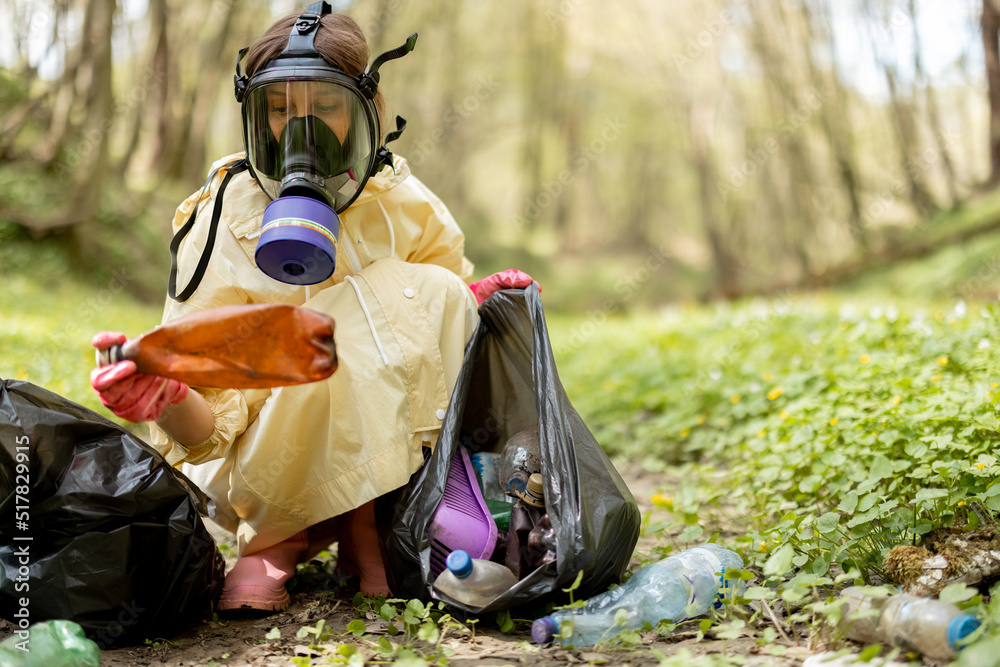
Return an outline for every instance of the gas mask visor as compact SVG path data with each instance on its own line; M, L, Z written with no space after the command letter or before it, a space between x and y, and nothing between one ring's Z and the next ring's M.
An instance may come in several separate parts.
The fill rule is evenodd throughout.
M248 162L263 190L273 200L266 209L256 255L258 267L273 278L291 284L315 284L333 275L340 214L356 199L373 169L378 146L379 126L373 107L364 101L350 80L280 78L272 80L268 77L251 85L243 105L244 125Z
M314 2L295 22L284 50L248 78L241 70L241 61L248 49L240 50L234 79L236 98L241 103L246 161L258 184L272 200L265 211L261 233L255 255L258 267L272 278L290 284L316 284L329 278L334 272L340 224L338 216L359 196L370 176L384 166L392 166L392 155L381 142L381 128L374 102L379 84L379 67L385 62L402 57L413 49L417 36L413 33L403 45L379 55L364 73L354 78L325 60L315 49L314 41L323 16L332 12L329 2ZM395 139L406 125L402 118L397 118L397 130L386 135L385 142Z

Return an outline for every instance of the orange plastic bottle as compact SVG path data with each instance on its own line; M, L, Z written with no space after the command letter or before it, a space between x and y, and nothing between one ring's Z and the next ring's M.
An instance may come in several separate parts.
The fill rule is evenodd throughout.
M303 307L286 304L252 304L224 306L191 314L156 328L118 346L96 352L98 365L105 365L127 359L134 361L140 372L176 379L192 386L224 388L264 388L308 383L328 378L338 367L333 335L335 322L329 316Z

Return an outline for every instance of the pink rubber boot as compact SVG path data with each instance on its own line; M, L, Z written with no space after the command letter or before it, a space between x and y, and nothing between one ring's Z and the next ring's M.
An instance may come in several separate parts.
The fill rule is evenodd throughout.
M284 585L294 574L298 563L309 542L305 530L284 541L254 553L241 557L226 577L217 610L249 609L263 611L281 611L289 606L291 600Z
M390 591L386 577L375 520L374 499L365 504L341 516L341 529L338 550L338 564L350 574L360 576L361 592L367 596L383 595L389 597Z

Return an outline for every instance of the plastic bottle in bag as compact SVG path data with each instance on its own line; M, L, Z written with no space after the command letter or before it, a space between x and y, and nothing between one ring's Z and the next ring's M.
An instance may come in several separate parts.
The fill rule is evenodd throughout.
M866 596L862 587L850 587L841 592L841 597L848 600L842 623L848 637L866 643L885 643L919 653L933 659L947 659L956 657L960 640L968 636L979 627L980 621L973 616L963 613L956 605L936 599L915 596L903 593L882 597ZM876 610L878 614L865 615L861 618L851 619L851 615L869 610Z
M511 509L505 558L505 564L518 580L523 578L537 567L534 561L529 545L530 534L540 522L541 517L545 511L543 482L540 474L535 473L530 476L525 489Z
M537 567L556 560L557 542L554 528L548 514L544 514L528 534L527 543L529 554L533 564Z
M446 560L446 569L438 575L433 584L434 589L458 602L473 607L484 607L501 594L516 584L517 580L507 567L495 562L473 558L464 550L451 551Z
M560 634L561 622L571 620L574 627L571 637L559 640L564 644L589 647L621 630L639 628L645 621L653 625L664 619L678 621L705 613L712 607L719 597L724 585L721 574L730 569L742 569L743 561L739 555L718 545L709 543L680 553L642 568L620 586L590 598L583 607L570 610L562 610L534 621L532 628L533 639L539 643L547 643ZM615 619L620 609L627 613L626 624L615 626Z
M83 628L77 623L66 620L50 620L32 625L25 630L14 634L0 642L0 666L33 667L100 667L100 649L96 643L86 638Z
M536 425L516 433L508 439L501 453L498 468L500 485L508 495L515 496L525 492L528 479L532 473L541 473L541 459L538 426Z

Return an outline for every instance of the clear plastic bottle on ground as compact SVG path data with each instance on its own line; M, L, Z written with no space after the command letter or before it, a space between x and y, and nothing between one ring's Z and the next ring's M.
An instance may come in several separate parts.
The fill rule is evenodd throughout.
M866 643L883 643L918 652L931 659L948 659L956 656L959 642L977 629L981 622L974 617L964 613L954 604L931 598L919 597L903 593L882 597L873 597L866 595L863 587L850 587L840 594L848 602L842 623L848 637ZM878 614L860 614L862 618L850 619L850 615L875 609Z
M99 667L100 659L100 650L97 644L86 637L83 628L77 623L67 620L50 620L31 625L25 630L16 630L14 634L0 642L0 665L24 667Z
M705 613L717 600L723 587L722 572L743 568L743 561L739 555L718 545L710 543L689 549L640 569L623 585L592 597L583 607L572 610L562 610L537 620L532 624L532 636L537 643L548 643L559 634L562 621L572 619L574 632L570 638L560 640L564 645L589 646L609 637L624 629L634 629L647 622L654 625L664 619L678 621ZM613 628L618 610L625 610L627 617L626 625Z
M471 558L469 554L461 549L450 553L446 561L446 569L434 580L433 589L456 601L471 607L483 608L501 594L516 584L518 580L508 568L501 564L490 561Z

